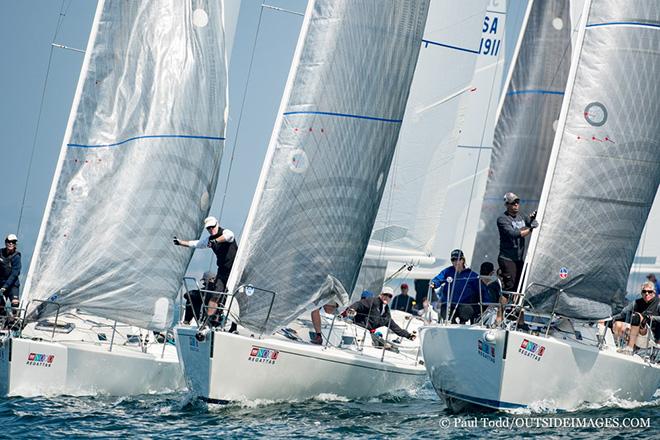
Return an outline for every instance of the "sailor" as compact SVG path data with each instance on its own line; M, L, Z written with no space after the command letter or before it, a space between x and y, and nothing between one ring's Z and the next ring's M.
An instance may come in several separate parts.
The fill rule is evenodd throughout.
M19 304L19 277L21 269L21 253L17 251L17 235L10 234L5 237L5 247L0 250L0 316L6 315L6 301L10 299L11 307L11 313L14 314L18 308Z
M425 325L433 324L438 322L438 314L432 307L428 298L423 299L423 308L418 311L418 314L423 321Z
M197 289L189 291L183 296L185 296L186 302L183 324L188 326L194 317L199 326L203 318L202 313L202 304L207 305L212 296ZM212 272L208 271L203 274L201 281L201 290L206 291L215 291L215 277Z
M379 296L366 298L359 301L353 304L346 310L345 314L349 316L353 316L356 324L366 328L373 333L380 327L389 327L390 330L399 336L414 340L416 335L401 328L391 318L389 303L392 299L394 291L390 286L384 286Z
M507 192L504 196L505 205L507 209L497 220L497 225L500 238L500 248L498 258L498 264L500 269L503 282L503 289L506 291L516 291L521 277L524 260L525 250L525 238L531 234L533 229L538 227L538 223L536 220L536 210L528 216L524 216L520 211L520 198L515 194L511 192Z
M321 329L321 319L320 308L312 311L311 314L311 318L315 333L313 338L311 342L316 345L320 345L323 343L323 339ZM334 301L326 304L322 307L324 314L330 315L334 315L338 306L338 303Z
M226 292L226 286L237 251L237 244L235 240L234 233L230 230L221 228L218 221L215 217L209 216L204 221L204 226L210 236L196 240L182 240L174 237L173 241L175 245L188 247L201 248L211 248L216 256L218 269L217 274L215 279L217 292Z
M449 317L452 321L454 316L458 318L461 323L465 323L477 316L473 306L479 304L479 298L480 286L479 275L466 266L464 253L459 249L454 249L450 255L450 260L452 265L442 270L436 277L431 280L430 285L431 289L440 289L441 317L444 318ZM449 302L451 303L448 310L446 310Z
M638 335L646 336L652 316L660 316L660 298L657 298L655 284L649 280L641 285L641 297L630 303L617 314L612 317L613 323L612 330L617 341L624 337L627 330L629 330L629 337L626 347L621 350L625 353L632 354ZM660 336L658 329L658 323L653 324L654 341ZM629 325L626 321L629 314L632 314Z
M647 275L647 279L654 284L657 295L660 295L660 281L658 281L655 274L653 273L651 273Z
M407 313L412 313L414 305L416 304L415 299L409 295L409 287L407 283L403 283L400 285L401 293L394 298L390 307L392 310L396 310L403 311Z

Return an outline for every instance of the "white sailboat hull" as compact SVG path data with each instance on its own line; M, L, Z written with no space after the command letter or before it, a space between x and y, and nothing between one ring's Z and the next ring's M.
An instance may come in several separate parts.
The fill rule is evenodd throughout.
M517 331L491 330L478 326L449 326L424 327L421 332L423 350L427 372L436 391L453 410L460 410L464 405L472 404L497 409L508 409L524 407L544 407L562 409L572 409L585 402L595 403L604 402L614 397L628 400L641 401L649 400L660 386L660 365L647 363L639 357L620 354L612 348L599 349L595 346L570 339L561 340L554 337L535 336ZM493 343L486 342L486 332L494 336Z
M222 403L232 401L257 400L302 400L325 394L354 398L372 397L396 390L418 387L425 379L425 369L415 358L386 351L384 361L381 361L382 350L366 346L362 352L346 349L320 346L273 337L260 339L222 332L210 332L204 341L200 342L195 339L197 327L176 327L177 346L185 376L193 395L209 402Z
M170 345L166 347L164 356L152 352L142 353L139 349L129 350L124 347L115 347L110 353L107 347L88 343L36 341L22 338L4 337L0 346L0 396L84 395L102 394L123 396L172 391L183 388L182 376L174 347Z
M174 345L170 343L165 344L154 342L154 335L134 327L79 313L70 313L59 316L57 331L53 332L52 320L28 324L19 337L0 332L0 396L89 395L99 394L123 396L172 391L182 389L185 383Z

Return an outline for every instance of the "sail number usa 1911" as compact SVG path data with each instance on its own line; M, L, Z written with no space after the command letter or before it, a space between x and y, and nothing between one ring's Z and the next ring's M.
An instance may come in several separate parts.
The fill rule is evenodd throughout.
M485 55L497 56L500 50L501 43L501 39L498 34L499 18L493 15L485 15L482 28L482 36L478 54Z

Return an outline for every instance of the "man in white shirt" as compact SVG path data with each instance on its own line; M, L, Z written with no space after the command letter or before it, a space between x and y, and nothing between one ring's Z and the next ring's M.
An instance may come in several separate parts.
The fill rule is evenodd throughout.
M216 256L218 269L216 277L216 291L221 292L226 291L226 286L237 251L237 244L235 240L234 233L228 229L223 229L215 217L207 217L204 221L204 226L210 236L195 240L182 240L174 237L173 241L175 245L187 247L202 248L210 248Z

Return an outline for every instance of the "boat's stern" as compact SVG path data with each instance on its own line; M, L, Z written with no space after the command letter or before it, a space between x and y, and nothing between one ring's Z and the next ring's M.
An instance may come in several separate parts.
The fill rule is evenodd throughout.
M213 331L201 332L202 337L198 336L198 327L194 326L178 326L175 328L177 351L187 384L194 396L205 398L209 397L210 371L211 359L213 347Z

